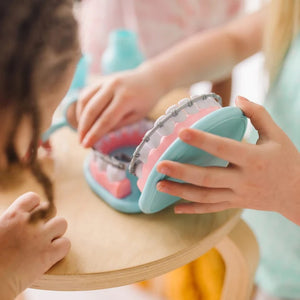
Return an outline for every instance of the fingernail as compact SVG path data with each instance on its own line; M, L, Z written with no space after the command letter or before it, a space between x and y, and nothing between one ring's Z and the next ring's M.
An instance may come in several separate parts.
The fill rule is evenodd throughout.
M182 140L189 141L193 138L192 137L191 133L187 130L182 130L179 135Z
M85 137L82 142L82 144L84 147L88 147L89 143L89 138L87 137Z
M174 210L175 214L183 214L184 213L181 208L175 207Z
M246 102L250 102L248 99L241 96L238 96L236 100L239 102L240 101L241 101L244 102L242 101Z
M80 145L82 143L83 139L82 133L81 135L79 132L78 136Z
M158 166L157 169L158 172L163 174L168 175L170 174L170 169L166 167L162 167Z
M168 188L161 182L159 182L156 187L157 187L157 190L161 192L167 193L168 192Z

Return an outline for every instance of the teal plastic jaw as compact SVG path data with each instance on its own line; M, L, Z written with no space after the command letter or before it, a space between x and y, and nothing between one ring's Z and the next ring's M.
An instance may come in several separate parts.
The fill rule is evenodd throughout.
M162 155L156 163L149 176L139 199L139 206L142 212L148 214L158 212L180 200L180 198L160 192L155 188L158 182L165 179L174 180L156 171L156 167L158 163L164 160L168 160L201 166L215 166L226 167L229 163L202 150L187 144L177 138ZM239 108L233 107L226 107L213 112L196 122L191 128L200 130L239 141L241 141L244 135L247 125L247 119Z

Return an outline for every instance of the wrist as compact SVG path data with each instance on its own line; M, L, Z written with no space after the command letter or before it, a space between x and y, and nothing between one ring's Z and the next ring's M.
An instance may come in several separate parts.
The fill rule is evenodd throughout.
M0 299L10 300L14 300L18 295L17 295L7 286L2 286L1 284L0 291Z
M9 275L11 270L8 270L8 269L4 267L4 269L0 270L0 299L11 300L13 300L18 296L15 290L14 283L13 285L14 278L11 278L13 277Z
M300 226L300 152L298 152L298 154L295 160L292 175L288 189L290 192L289 196L285 202L284 208L282 212L281 212L285 217L289 219L296 224Z
M172 81L172 77L168 75L169 72L163 68L164 67L159 64L161 63L154 61L156 60L149 60L140 65L138 69L142 72L145 72L152 80L150 81L154 82L156 90L157 90L161 97L162 96L166 94L170 91L175 88L175 87Z

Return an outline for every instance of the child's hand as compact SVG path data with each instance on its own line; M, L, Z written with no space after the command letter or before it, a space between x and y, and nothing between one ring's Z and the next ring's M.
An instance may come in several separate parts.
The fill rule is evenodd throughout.
M171 177L183 180L188 183L182 184L169 181L162 181L157 184L157 190L195 202L190 204L180 204L175 207L175 213L200 213L215 212L231 208L248 208L262 210L277 211L300 226L300 156L298 151L286 134L275 124L271 117L263 107L248 101L244 98L238 97L237 104L250 119L259 134L257 145L248 144L217 136L197 130L185 129L180 132L180 138L185 142L230 162L228 168L218 167L201 167L168 161L161 162L157 167L158 171Z
M94 87L87 89L78 102L76 111L77 119L79 123L78 128L80 142L86 147L90 147L101 137L108 132L138 120L147 115L151 109L163 94L160 83L156 82L156 78L149 68L139 68L132 71L128 71L105 77Z
M39 196L33 193L26 193L17 199L4 213L0 218L0 298L9 300L14 298L26 288L30 286L34 281L44 273L53 265L64 257L68 252L70 248L70 241L62 236L67 228L67 224L66 220L60 217L55 217L47 221L41 220L36 223L30 223L29 219L32 212L39 209L43 206L40 202Z

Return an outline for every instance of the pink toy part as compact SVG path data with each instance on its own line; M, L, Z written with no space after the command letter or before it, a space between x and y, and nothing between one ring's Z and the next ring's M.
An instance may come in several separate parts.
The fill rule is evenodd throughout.
M119 199L121 199L131 194L131 188L130 179L126 178L120 181L112 182L107 178L107 175L105 171L99 171L97 166L97 162L93 159L90 164L90 170L93 177L99 184L107 190L114 196Z
M179 132L181 129L190 127L197 121L212 112L220 109L219 105L214 107L210 107L205 109L201 109L198 113L191 115L184 121L176 124L173 133L167 136L162 137L159 145L155 150L155 148L150 151L148 157L147 162L143 165L142 174L141 178L138 180L137 184L140 191L142 192L148 177L155 164L161 156L166 150L175 140L178 136Z
M94 148L98 151L104 154L108 155L113 151L119 148L127 146L137 146L142 140L144 134L141 134L137 127L137 130L130 131L126 129L128 128L123 128L122 130L110 133L98 142L96 143Z
M132 125L110 133L105 136L98 141L94 146L95 151L97 151L105 155L110 155L113 151L123 147L129 147L133 146L135 147L140 144L145 133L145 132L141 130L141 126L132 126ZM127 196L131 193L131 186L130 181L128 178L118 181L111 182L107 175L107 170L99 170L98 166L96 161L91 161L90 166L90 170L93 177L97 182L114 196L119 199L123 198Z

